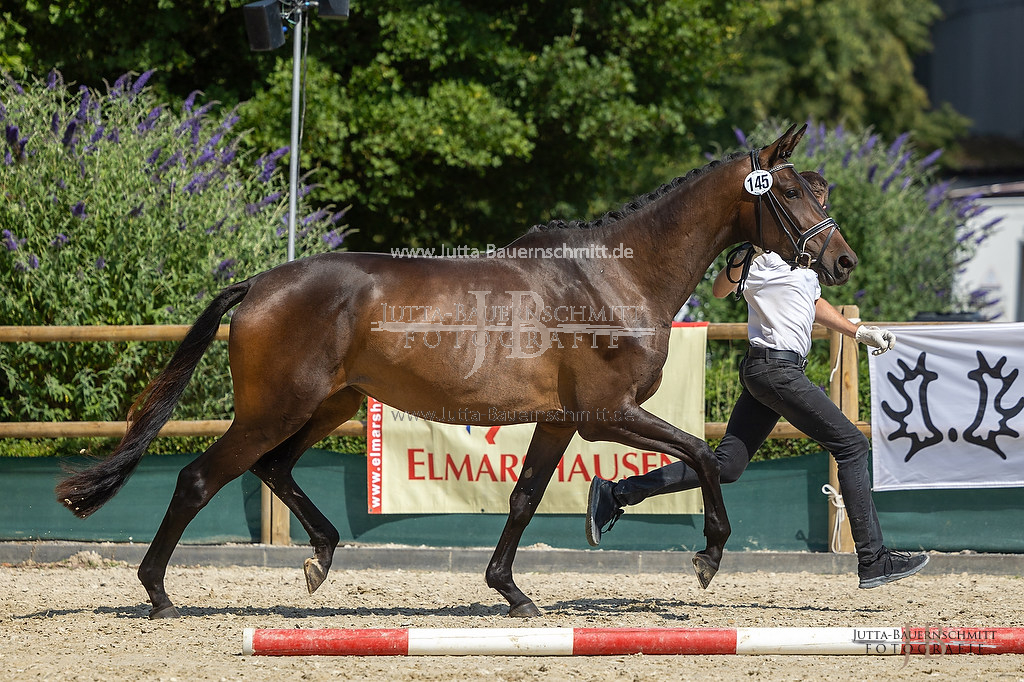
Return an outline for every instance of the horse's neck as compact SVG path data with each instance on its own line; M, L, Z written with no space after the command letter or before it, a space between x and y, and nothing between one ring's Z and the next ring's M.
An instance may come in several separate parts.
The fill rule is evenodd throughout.
M660 317L671 318L688 299L713 261L726 247L740 240L735 224L740 204L734 192L715 191L714 177L704 176L679 187L636 214L627 217L608 231L611 241L619 241L633 249L632 257L623 263L648 299L647 304L654 314Z

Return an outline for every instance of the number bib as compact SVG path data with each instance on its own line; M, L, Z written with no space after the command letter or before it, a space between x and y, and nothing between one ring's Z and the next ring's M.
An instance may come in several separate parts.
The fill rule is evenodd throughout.
M744 181L744 187L747 192L756 196L762 195L770 190L773 184L773 176L768 170L759 169L751 172L747 175Z

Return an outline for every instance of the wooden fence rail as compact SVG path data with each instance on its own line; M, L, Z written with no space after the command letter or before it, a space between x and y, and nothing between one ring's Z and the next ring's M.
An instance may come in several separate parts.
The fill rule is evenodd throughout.
M94 326L0 326L0 343L45 342L142 342L181 341L189 329L188 325L98 325ZM841 364L830 381L830 396L863 433L870 436L870 424L859 420L857 412L858 381L856 344L849 340L845 344L840 335L815 324L812 331L812 340L829 339L831 365ZM0 422L0 438L121 437L126 431L125 421L80 422ZM288 512L280 501L264 485L261 540L268 544L289 544ZM159 436L220 436L227 430L231 420L199 420L183 421L171 420L160 431ZM711 323L708 327L708 340L746 341L747 325L743 323ZM365 436L366 422L351 419L334 431L332 435L349 436ZM807 437L788 422L779 422L768 437L776 439ZM725 435L726 422L705 422L705 438L716 439ZM847 523L844 528L839 551L853 551ZM839 310L849 318L859 317L857 306L844 306ZM834 461L830 461L830 484L839 490ZM229 327L226 323L219 328L216 340L227 340ZM829 504L829 528L833 527L834 506Z
M37 342L142 342L181 341L189 329L188 325L95 325L91 326L0 326L0 343ZM70 421L66 422L0 422L0 438L65 438L88 437L122 437L127 425L122 421ZM183 421L171 420L158 434L163 437L186 436L222 436L230 424L230 420L207 420ZM708 340L745 340L747 336L746 323L711 323L708 328ZM351 420L334 431L332 436L365 436L365 421ZM807 437L787 422L780 422L771 433L770 438L782 439ZM705 437L713 440L724 436L726 422L706 422ZM826 339L830 334L822 327L816 324L811 337L815 339ZM227 340L229 325L225 324L218 331L216 340ZM858 428L866 434L870 432L870 424L857 421Z

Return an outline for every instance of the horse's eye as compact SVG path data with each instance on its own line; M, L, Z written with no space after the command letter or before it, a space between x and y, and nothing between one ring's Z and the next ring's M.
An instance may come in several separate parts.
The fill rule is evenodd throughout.
M798 199L799 193L794 189L790 189L785 192L785 197L789 199Z

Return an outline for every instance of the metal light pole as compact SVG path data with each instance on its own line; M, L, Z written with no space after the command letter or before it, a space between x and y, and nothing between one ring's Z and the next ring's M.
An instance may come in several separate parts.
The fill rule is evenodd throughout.
M283 19L293 22L293 68L291 110L290 177L287 250L287 261L295 260L295 245L300 154L301 103L302 87L301 77L303 24L312 8L316 7L321 18L335 20L346 20L349 13L349 0L257 0L242 7L251 51L270 51L280 47L285 43Z
M300 64L302 57L302 26L305 8L304 3L299 2L295 9L296 19L294 26L293 53L292 98L291 103L291 136L289 169L290 173L289 210L287 249L287 262L295 260L295 241L297 217L297 200L300 154L299 136L300 132Z
M289 174L289 206L288 215L287 262L295 260L295 240L296 234L300 153L301 104L302 86L301 75L303 22L312 7L317 7L320 17L330 19L346 19L348 15L348 0L258 0L243 6L246 29L252 51L270 51L280 47L285 43L283 19L294 20L292 97L291 102L291 132ZM261 541L265 544L290 544L290 512L264 483L261 487Z

